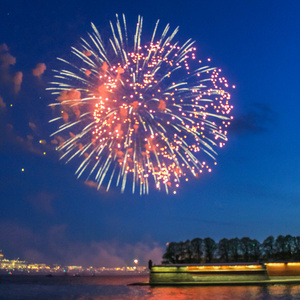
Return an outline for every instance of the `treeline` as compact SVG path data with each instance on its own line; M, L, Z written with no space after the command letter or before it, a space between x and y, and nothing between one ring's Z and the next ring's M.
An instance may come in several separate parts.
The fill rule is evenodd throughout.
M300 261L300 236L294 237L290 235L283 236L279 235L276 239L272 236L267 237L262 243L255 239L251 239L248 237L228 239L226 238L221 239L218 243L211 238L197 238L183 242L172 242L167 244L166 250L163 256L163 264L198 263L231 262L256 262L260 261L264 262L279 261Z

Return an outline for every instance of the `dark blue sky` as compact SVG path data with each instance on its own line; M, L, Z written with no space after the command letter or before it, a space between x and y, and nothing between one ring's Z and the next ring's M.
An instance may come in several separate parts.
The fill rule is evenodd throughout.
M171 1L131 1L131 5L124 1L29 1L11 1L1 3L0 18L0 45L5 43L10 51L2 50L0 81L0 184L0 248L9 258L18 257L29 260L78 264L110 265L129 264L138 256L143 262L152 257L158 262L167 242L208 236L216 239L248 236L263 241L268 235L290 234L299 236L300 220L299 215L300 207L299 114L300 110L299 85L300 2L286 0L218 1L214 0L181 2ZM153 190L146 196L132 195L129 191L122 194L113 186L109 192L99 192L74 176L75 164L63 165L50 143L49 135L54 129L48 122L52 117L51 111L47 105L54 101L53 96L45 90L54 75L50 70L62 68L56 57L70 58L70 47L77 44L81 36L85 36L92 21L104 35L109 32L108 21L115 18L115 13L125 13L129 27L134 28L139 13L144 17L143 35L151 36L156 20L160 18L162 25L181 26L177 38L183 43L189 38L196 40L198 58L212 58L211 65L221 67L226 77L237 88L232 92L233 113L235 120L229 131L229 143L219 151L218 164L211 173L182 184L176 196ZM44 63L47 68L41 78L33 77L32 71L38 63ZM13 80L16 72L23 72L22 83L19 92L15 94ZM16 64L5 67L4 52L16 58ZM39 144L39 139L46 140L48 144Z

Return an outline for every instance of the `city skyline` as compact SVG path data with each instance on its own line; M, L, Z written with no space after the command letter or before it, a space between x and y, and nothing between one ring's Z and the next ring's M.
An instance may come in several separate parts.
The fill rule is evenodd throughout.
M109 268L105 267L97 266L90 266L86 267L82 266L69 266L56 264L54 263L49 265L41 262L39 263L34 263L18 259L20 258L12 259L6 259L0 249L0 274L2 273L12 275L20 274L25 275L55 275L86 276L92 276L108 274L122 274L125 272L130 274L135 273L143 273L147 272L147 267L139 265L138 259L133 260L131 265L127 266L122 266Z

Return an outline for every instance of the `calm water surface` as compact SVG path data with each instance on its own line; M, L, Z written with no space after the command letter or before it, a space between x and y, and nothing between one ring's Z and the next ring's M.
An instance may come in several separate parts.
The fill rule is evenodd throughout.
M258 286L232 287L160 287L138 286L128 286L128 284L136 282L143 282L148 280L148 276L109 276L87 277L63 277L27 276L9 276L5 275L0 277L0 299L40 299L77 299L84 300L89 299L93 300L104 299L160 299L164 300L195 299L214 299L223 300L252 299L258 300L281 299L300 299L300 285L277 285L265 287Z

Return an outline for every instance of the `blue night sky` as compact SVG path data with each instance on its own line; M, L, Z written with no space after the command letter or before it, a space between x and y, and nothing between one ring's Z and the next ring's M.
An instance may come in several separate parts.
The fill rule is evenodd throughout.
M0 247L7 258L19 257L30 261L101 266L117 266L131 263L136 256L144 263L149 259L159 262L167 242L209 237L216 239L248 236L262 241L269 235L299 235L300 221L299 214L300 208L299 111L300 2L295 0L241 0L163 1L122 1L29 1L2 1L0 13L0 188ZM90 22L95 24L104 37L109 31L108 20L114 20L116 14L125 13L128 25L133 31L139 14L144 17L143 35L151 37L156 20L160 18L162 27L168 23L173 27L181 26L177 37L182 43L191 38L196 41L197 57L204 59L212 58L211 65L220 67L230 83L237 86L232 92L233 115L235 119L229 131L229 141L224 148L218 150L218 164L211 173L182 183L176 195L167 195L154 189L146 196L132 195L130 189L123 194L114 186L107 192L87 185L75 176L76 162L65 165L60 159L48 137L56 128L47 122L53 117L48 105L56 100L46 89L53 77L52 70L64 67L55 57L71 58L70 47L77 44L82 36L91 31ZM45 63L47 70L39 77L33 76L32 71L38 63ZM23 74L21 86L17 81L19 77ZM40 144L38 140L46 140L47 144Z

